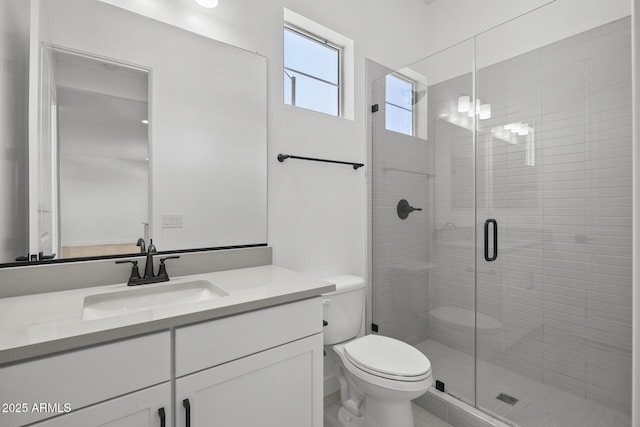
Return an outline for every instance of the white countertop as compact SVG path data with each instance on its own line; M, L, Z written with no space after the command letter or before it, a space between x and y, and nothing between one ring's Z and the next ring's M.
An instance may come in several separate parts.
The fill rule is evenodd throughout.
M157 331L308 298L334 290L335 286L324 281L312 278L278 266L268 265L264 266L177 277L172 278L170 282L129 287L125 283L119 284L7 298L0 299L0 364L8 363L80 347ZM164 286L178 281L207 280L230 295L210 300L145 310L96 320L82 320L84 301L86 296L130 289Z

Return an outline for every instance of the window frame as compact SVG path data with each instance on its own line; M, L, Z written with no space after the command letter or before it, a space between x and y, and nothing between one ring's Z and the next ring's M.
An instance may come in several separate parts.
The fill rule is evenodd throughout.
M286 22L283 27L283 41L285 31L289 31L295 34L310 40L326 48L335 50L337 53L337 84L298 70L285 66L284 48L283 51L283 70L291 79L292 77L286 72L289 71L301 75L332 86L336 88L338 93L337 100L337 114L335 115L321 111L301 107L295 104L295 90L292 90L292 98L290 104L284 104L328 115L334 117L342 117L344 96L343 76L343 47L326 39L316 35L298 26Z
M417 82L414 80L401 74L393 72L395 73L390 73L385 76L385 79L390 76L410 84L411 86L411 109L409 109L388 101L385 88L385 106L388 105L407 111L411 113L411 133L409 134L403 132L393 131L399 133L409 136L416 136L416 121L415 106L414 99L416 95L416 88ZM386 88L386 80L385 82L385 86ZM385 112L387 109L385 108ZM385 128L386 130L386 123Z

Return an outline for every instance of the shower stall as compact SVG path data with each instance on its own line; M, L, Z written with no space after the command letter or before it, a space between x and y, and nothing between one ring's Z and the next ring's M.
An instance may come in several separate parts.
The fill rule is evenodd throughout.
M557 40L545 40L545 29L530 25L536 19L530 13L399 70L378 70L370 89L371 113L370 264L371 293L368 323L372 332L400 339L419 348L430 359L437 387L415 402L455 425L580 426L631 426L632 266L632 201L631 18L624 18Z

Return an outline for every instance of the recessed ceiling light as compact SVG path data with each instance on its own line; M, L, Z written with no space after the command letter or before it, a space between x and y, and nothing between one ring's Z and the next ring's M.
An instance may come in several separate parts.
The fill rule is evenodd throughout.
M141 123L146 124L150 123L149 122L149 121L145 119L141 121Z
M201 6L207 8L213 8L217 7L218 3L218 0L196 0L197 3Z

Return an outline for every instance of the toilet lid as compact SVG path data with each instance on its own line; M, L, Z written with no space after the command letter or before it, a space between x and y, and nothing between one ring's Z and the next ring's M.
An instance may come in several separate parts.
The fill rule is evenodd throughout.
M430 372L431 368L430 362L426 356L414 347L395 339L378 335L368 335L347 343L344 347L345 354L351 362L373 372L399 377L415 377L422 376Z

